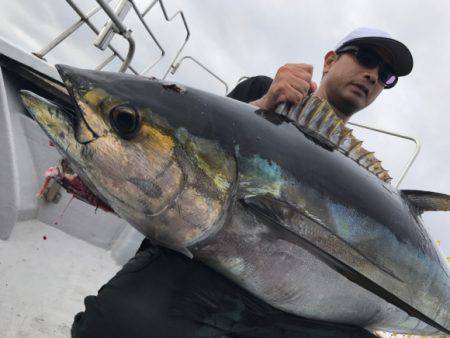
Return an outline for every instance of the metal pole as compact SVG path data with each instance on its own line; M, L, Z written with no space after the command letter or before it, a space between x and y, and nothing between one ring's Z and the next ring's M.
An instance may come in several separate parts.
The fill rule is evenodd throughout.
M227 83L205 66L201 63L192 57L190 56L185 56L181 58L179 62L172 67L171 74L174 74L178 69L181 64L184 60L188 59L192 61L198 65L206 71L224 85L226 90L225 94L228 94L228 90L229 90Z
M170 17L168 16L164 5L162 1L163 0L154 0L143 13L142 16L144 16L153 8L156 3L159 3L164 16L167 22L168 21L169 22L178 15L182 16L181 17L186 30L186 35L185 40L181 47L176 54L169 67L166 72L162 78L163 79L165 79L171 70L174 64L184 48L188 41L190 36L190 31L188 26L183 12L182 11L178 11Z
M147 8L142 14L142 16L144 16L153 8L155 4L159 2L159 0L154 0Z
M87 19L83 12L80 10L72 0L66 0L66 1L72 8L85 22L94 32L94 33L98 35L99 34L99 30L91 23L89 19ZM121 55L113 46L109 45L108 47L119 59L123 61L125 60ZM130 64L129 68L131 69L134 74L138 74L138 73Z
M142 75L146 73L151 69L164 57L165 53L165 51L150 29L145 21L144 16L147 12L148 14L148 8L145 13L144 11L145 14L141 14L139 10L134 1L135 0L129 0L129 1L132 5L136 13L136 14L153 40L154 41L161 52L161 54L159 58L152 64L145 69L140 74Z
M117 55L113 54L111 55L105 60L94 69L98 70L101 70L113 60L116 56Z
M126 59L123 63L119 70L119 72L126 72L127 68L128 70L129 64L130 64L135 52L135 43L134 41L130 36L128 40L128 37L127 40L129 43L129 49L127 54Z
M104 0L96 0L98 4L102 7L106 14L108 15L115 25L117 29L119 34L126 38L129 44L128 52L125 60L118 72L125 72L129 66L134 55L135 49L135 43L131 35L131 31L126 28L120 21L116 16L114 12Z
M161 45L152 32L148 26L144 19L144 15L146 14L141 14L137 6L134 1L135 0L129 0L129 1L132 5L138 17L158 47L163 55L165 55L165 52Z
M99 34L94 41L94 46L101 50L105 50L112 40L117 31L116 25L114 23L110 18L105 24L101 30ZM115 15L120 22L123 22L129 11L132 7L131 3L127 0L119 0L116 5L116 6L113 10Z
M420 141L416 138L409 136L390 131L385 130L367 126L361 124L350 122L347 123L351 125L378 132L397 137L405 139L414 142L416 147L414 152L408 161L399 178L394 186L398 188L401 183L415 160L420 151L421 147Z
M79 28L90 18L98 12L102 8L99 6L97 6L86 14L86 15L82 17L58 36L47 45L38 52L34 52L33 54L41 59L64 40ZM107 0L108 4L111 0Z
M96 0L99 5L100 5L107 15L108 15L115 25L117 29L119 34L124 35L128 33L127 29L117 17L114 12L104 0Z
M72 8L83 20L94 33L98 35L99 33L98 29L96 28L84 14L75 4L72 0L66 0L66 1ZM113 46L109 45L108 46L108 47L119 59L123 61L125 60L121 55ZM129 67L133 73L138 74L138 72L131 66L129 66Z

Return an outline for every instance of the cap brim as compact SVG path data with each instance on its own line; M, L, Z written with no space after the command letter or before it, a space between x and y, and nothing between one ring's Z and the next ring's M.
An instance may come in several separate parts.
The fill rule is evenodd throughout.
M390 63L393 69L397 76L403 76L407 75L412 71L413 65L413 59L411 53L407 47L402 43L396 40L384 37L365 37L361 38L356 38L346 42L344 45L358 45L367 44L377 46L387 51L390 55Z

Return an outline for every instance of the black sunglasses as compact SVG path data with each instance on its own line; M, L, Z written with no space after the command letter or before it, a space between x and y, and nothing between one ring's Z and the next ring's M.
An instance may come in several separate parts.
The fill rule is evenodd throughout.
M339 54L350 53L354 55L359 63L363 66L367 68L372 69L378 67L378 73L380 82L382 83L385 89L388 89L394 87L398 80L398 76L394 74L391 68L372 50L355 46L346 46L337 50L336 52L339 56Z

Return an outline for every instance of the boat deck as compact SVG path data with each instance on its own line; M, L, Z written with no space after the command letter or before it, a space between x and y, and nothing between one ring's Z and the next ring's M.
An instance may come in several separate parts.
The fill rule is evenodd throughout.
M120 268L113 259L109 251L98 247L76 238L56 228L36 220L17 223L7 241L0 241L0 292L1 296L0 307L0 326L2 330L2 337L6 338L27 337L70 337L70 329L75 314L84 309L83 300L87 295L96 294L98 289L116 273Z

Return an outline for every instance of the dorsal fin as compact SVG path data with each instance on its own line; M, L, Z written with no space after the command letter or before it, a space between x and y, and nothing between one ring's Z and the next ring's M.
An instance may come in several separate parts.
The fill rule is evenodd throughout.
M413 204L420 213L427 211L450 211L450 197L449 195L433 192L413 190L402 190L403 195Z
M376 158L373 152L370 152L362 147L362 142L353 136L352 130L346 127L344 123L336 114L333 108L327 101L312 95L307 98L298 106L294 108L285 116L298 127L307 129L311 135L316 135L330 141L334 148L339 151L382 180L389 183L392 179L387 171L381 166L381 162Z

